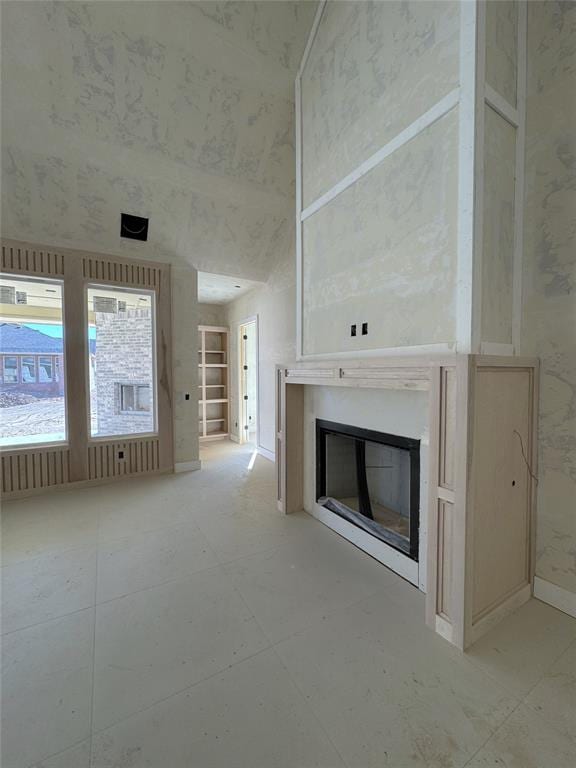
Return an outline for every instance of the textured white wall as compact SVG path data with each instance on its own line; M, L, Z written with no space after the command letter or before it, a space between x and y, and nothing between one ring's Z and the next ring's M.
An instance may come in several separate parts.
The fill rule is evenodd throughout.
M3 156L2 219L4 236L122 254L185 262L207 271L265 280L279 244L291 226L294 189L293 134L293 79L314 11L314 3L222 2L125 2L2 2L2 132ZM150 217L149 241L145 244L119 238L121 211Z
M303 354L309 355L455 342L457 235L458 112L455 108L395 152L303 222ZM459 78L459 6L457 2L328 2L302 76L303 183L305 207L331 187L455 88ZM350 324L368 322L368 336L350 337Z
M482 272L481 341L508 344L512 343L513 282L514 264L514 221L516 129L486 104L485 109L484 150L484 186Z
M539 356L542 362L539 435L540 443L536 574L542 578L576 593L576 216L576 3L550 1L528 3L528 74L525 237L524 242L524 293L523 352Z
M283 257L273 271L265 287L253 290L227 305L227 323L230 328L230 388L231 406L230 431L237 436L238 406L238 324L249 317L258 315L259 323L259 402L260 446L270 451L275 452L275 365L292 362L295 358L295 308L296 304L295 283L294 241L290 238L289 245L283 250Z
M325 9L302 79L303 131L303 170L304 206L308 205L437 102L458 84L459 11L458 2L442 0L365 2L329 2Z
M198 325L208 325L225 326L227 321L225 305L212 304L198 303Z

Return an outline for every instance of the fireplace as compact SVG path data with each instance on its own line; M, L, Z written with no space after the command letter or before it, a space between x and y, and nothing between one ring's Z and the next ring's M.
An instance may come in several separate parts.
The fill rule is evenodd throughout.
M420 440L393 435L317 419L316 424L316 500L318 504L414 560L418 561L420 472Z

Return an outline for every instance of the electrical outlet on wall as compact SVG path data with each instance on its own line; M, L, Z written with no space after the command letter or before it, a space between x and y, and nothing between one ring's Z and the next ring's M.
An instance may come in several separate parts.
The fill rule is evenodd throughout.
M357 328L356 324L352 324L350 327L350 333L351 337L355 337L357 334Z
M367 335L368 333L368 324L367 322L363 322L362 325L362 335Z

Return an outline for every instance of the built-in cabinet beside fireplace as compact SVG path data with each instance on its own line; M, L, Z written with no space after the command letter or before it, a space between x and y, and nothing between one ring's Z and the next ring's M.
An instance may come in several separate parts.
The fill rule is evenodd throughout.
M277 457L279 509L286 513L304 509L427 592L426 621L433 629L463 650L532 595L536 454L537 360L521 358L456 355L442 358L419 357L298 363L277 369ZM394 430L369 429L350 418L327 421L304 407L309 387L347 387L374 407L374 425L378 424L376 401L395 414ZM423 444L408 426L404 431L397 413L399 392L413 392L428 400ZM311 470L316 478L313 499L304 489ZM314 453L309 453L312 434Z

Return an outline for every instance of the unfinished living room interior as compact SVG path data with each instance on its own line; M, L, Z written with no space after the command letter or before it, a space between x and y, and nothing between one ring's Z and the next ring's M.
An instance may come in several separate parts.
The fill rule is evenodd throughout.
M0 470L1 520L1 767L12 768L574 768L576 761L576 4L573 0L17 1L0 2L1 52Z

